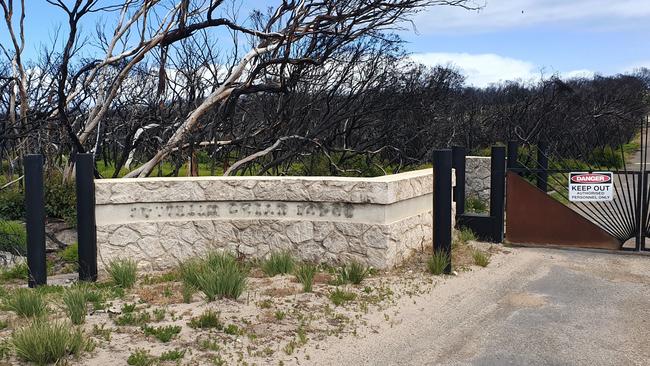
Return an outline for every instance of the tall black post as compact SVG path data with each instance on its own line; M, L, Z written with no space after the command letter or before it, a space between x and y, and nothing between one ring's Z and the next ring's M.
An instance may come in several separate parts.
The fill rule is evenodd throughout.
M454 195L454 202L456 202L456 214L460 215L464 213L465 205L465 173L466 155L466 151L464 147L456 146L452 146L452 166L455 171L456 184L453 189Z
M77 154L76 165L76 179L77 213L78 247L79 267L79 281L97 281L97 254L96 233L95 210L94 171L94 165L93 154L87 153L82 154Z
M548 146L545 141L541 141L538 143L537 158L537 166L538 172L536 176L537 187L544 192L547 192L548 172L548 155L547 157L548 150Z
M452 167L452 155L451 150L434 150L433 155L434 181L434 244L434 251L437 253L441 251L447 254L449 261L444 273L448 274L451 273L451 264L452 214L452 179L451 175Z
M519 168L518 159L518 153L519 143L516 141L510 141L508 142L507 153L507 168L510 169L517 169Z
M494 225L492 239L495 242L499 243L503 242L504 234L505 187L505 174L506 170L505 153L505 148L501 146L493 146L491 152L491 170L490 193L490 215L494 220Z
M43 155L30 154L26 156L24 160L25 178L25 197L26 219L27 245L27 262L29 270L28 287L34 287L47 284L45 240L45 213L44 198L43 175Z

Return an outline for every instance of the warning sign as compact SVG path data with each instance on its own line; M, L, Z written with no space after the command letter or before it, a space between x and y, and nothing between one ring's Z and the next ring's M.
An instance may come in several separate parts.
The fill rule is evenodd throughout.
M613 172L595 172L591 173L585 172L570 172L569 183L569 200L576 202L605 201L611 201L613 198Z

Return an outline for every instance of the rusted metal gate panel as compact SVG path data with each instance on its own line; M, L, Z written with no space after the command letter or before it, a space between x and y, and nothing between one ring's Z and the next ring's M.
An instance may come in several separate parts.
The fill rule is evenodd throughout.
M550 197L544 192L531 184L514 172L507 172L506 205L506 240L512 243L523 244L549 245L618 250L622 246L620 241L570 208Z

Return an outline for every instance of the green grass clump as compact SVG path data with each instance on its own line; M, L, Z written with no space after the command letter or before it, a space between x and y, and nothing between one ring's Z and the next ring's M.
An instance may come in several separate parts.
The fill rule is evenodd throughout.
M313 281L314 277L317 272L317 267L312 264L306 263L301 265L296 269L295 276L299 280L303 287L303 292L312 292L313 285Z
M25 361L41 365L52 363L57 363L65 357L71 355L78 355L83 351L87 350L92 345L85 340L81 330L66 323L60 322L49 323L41 320L37 320L31 324L14 332L11 339L17 357Z
M468 228L464 227L461 227L458 233L458 236L459 240L463 243L467 243L470 241L476 241L476 236L472 230Z
M116 259L108 264L107 270L113 282L118 286L125 289L131 288L135 284L137 276L137 266L136 262L130 259Z
M329 295L330 300L337 306L339 306L349 301L354 301L352 300L356 299L356 294L349 292L344 291L337 287L334 291L332 291Z
M87 309L86 307L87 295L83 288L78 287L65 290L63 294L63 301L65 308L66 313L74 325L82 324L85 320Z
M79 243L75 242L64 249L58 253L59 258L67 263L76 264L78 264L79 259L78 254L78 244Z
M14 312L21 317L38 317L44 315L46 312L46 305L42 295L33 289L21 288L18 289L4 301L5 308Z
M209 310L204 311L200 316L192 318L188 324L191 327L197 329L205 329L214 328L219 330L223 330L223 324L220 319L220 313L216 312L211 309L207 309Z
M488 204L476 196L468 196L465 202L465 211L468 213L487 213L489 210Z
M0 220L0 251L9 252L13 254L26 255L26 229L22 222L18 221L8 221Z
M0 272L0 279L5 280L18 280L16 279L27 280L29 277L29 271L27 263L19 263L8 269L4 270Z
M175 326L171 325L158 327L152 327L147 325L143 325L142 329L145 335L149 336L153 336L162 342L165 343L169 342L175 335L179 334L181 330L181 326Z
M483 252L478 250L474 250L472 254L473 258L475 264L482 267L486 267L490 262L490 257L486 254Z
M281 252L275 252L271 253L270 257L263 262L261 268L262 270L267 276L272 277L281 274L287 274L292 272L295 265L295 261L289 252L283 251Z
M430 273L434 275L440 275L444 273L445 269L448 265L450 263L450 259L448 255L442 251L438 251L433 254L427 261L427 268Z
M183 358L186 352L186 350L174 349L175 350L170 350L162 353L158 360L163 362L166 361L177 361Z
M236 260L232 255L224 253L211 253L204 259L191 259L181 264L180 269L181 278L185 286L197 289L205 294L208 301L213 301L217 298L228 298L237 299L243 292L247 283L246 272L239 265Z
M131 355L130 354L127 360L127 364L133 366L151 366L156 362L156 358L147 351L138 347Z
M351 262L343 267L340 273L341 278L344 283L359 284L369 275L370 269L364 265L355 261Z

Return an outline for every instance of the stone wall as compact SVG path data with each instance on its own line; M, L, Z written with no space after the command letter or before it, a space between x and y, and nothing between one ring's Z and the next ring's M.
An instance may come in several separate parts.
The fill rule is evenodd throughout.
M103 267L114 258L131 258L137 260L140 267L157 270L168 268L189 257L199 256L209 250L222 249L248 257L264 257L276 250L288 250L300 259L334 264L356 260L378 268L387 268L399 263L413 251L432 244L432 169L418 171L374 178L320 177L217 177L110 179L96 180L96 217L99 267Z
M489 208L490 190L491 162L491 157L473 156L466 156L466 173L465 177L466 183L465 191L466 193L466 198L475 197L486 203Z

